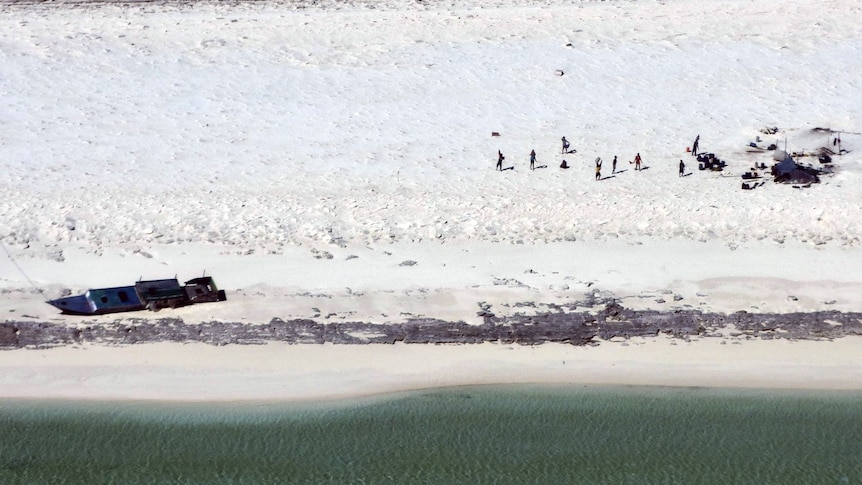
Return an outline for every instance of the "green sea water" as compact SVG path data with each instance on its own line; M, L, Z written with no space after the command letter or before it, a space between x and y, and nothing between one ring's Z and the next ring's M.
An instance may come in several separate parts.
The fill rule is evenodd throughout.
M295 404L271 403L203 404L0 401L0 483L77 483L86 484L119 483L461 484L862 484L862 393L650 388L491 386L422 391L340 402Z

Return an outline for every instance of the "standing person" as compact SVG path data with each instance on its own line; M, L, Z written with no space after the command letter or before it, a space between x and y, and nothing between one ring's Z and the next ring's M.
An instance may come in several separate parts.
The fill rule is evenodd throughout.
M564 154L569 153L569 149L570 145L569 141L567 140L565 136L563 136L562 139L562 153Z
M692 156L696 156L697 154L698 149L699 145L699 134L698 134L695 139L692 146Z
M595 161L595 179L600 181L601 177L601 171L602 161L600 157L597 157Z
M534 148L530 153L530 170L534 170L535 168L536 154Z
M680 159L679 164L679 177L680 177L684 176L685 170L685 165L683 161L683 160Z
M641 164L642 162L641 157L639 153L637 153L634 161L635 163L635 170L640 171L641 169Z
M615 155L612 162L612 174L614 174L616 173L617 161L617 156Z
M502 171L502 163L504 159L505 158L500 150L498 150L498 160L496 166L496 170L501 171Z

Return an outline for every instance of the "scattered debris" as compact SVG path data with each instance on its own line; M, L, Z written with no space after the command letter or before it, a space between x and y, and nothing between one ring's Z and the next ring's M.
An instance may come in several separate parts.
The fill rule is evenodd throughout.
M744 190L753 190L760 186L765 185L765 182L755 183L751 184L744 182L741 187Z
M759 136L755 141L749 143L746 148L746 151L752 153L760 153L769 151L773 151L777 149L777 145L775 143L771 143L765 147L760 145L762 141Z
M862 133L858 132L852 132L840 130L836 130L829 128L816 127L811 130L814 132L824 132L832 134L839 134L846 133L844 134L862 135Z
M315 259L333 259L334 256L330 253L328 251L324 251L316 249L317 248L312 248L311 251Z
M699 170L722 171L727 166L726 162L719 159L712 153L705 153L697 155L698 165Z

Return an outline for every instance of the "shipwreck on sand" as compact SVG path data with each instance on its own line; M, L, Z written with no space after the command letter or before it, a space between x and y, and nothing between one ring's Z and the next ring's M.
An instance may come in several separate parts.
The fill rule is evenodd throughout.
M135 311L146 309L154 311L164 308L175 308L198 303L222 301L226 300L225 291L218 289L212 277L205 276L188 280L181 286L176 278L136 282L133 286L92 289L81 295L70 296L48 301L49 304L61 310L63 314L84 315L97 315L120 312Z

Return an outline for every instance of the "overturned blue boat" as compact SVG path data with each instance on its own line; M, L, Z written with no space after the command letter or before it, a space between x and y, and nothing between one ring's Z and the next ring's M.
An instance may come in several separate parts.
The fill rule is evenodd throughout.
M91 289L82 295L70 296L48 301L48 303L57 308L64 314L83 315L97 315L120 312L135 311L146 309L153 311L157 311L163 308L176 308L198 303L223 301L227 299L224 290L219 290L212 277L206 276L188 280L181 286L176 278L136 282L133 286L96 289Z

